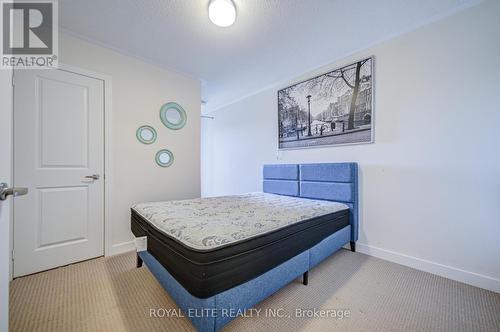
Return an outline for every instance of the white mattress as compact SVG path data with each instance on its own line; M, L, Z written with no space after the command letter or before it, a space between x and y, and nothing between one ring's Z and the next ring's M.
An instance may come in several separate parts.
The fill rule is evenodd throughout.
M156 228L167 235L174 238L188 247L199 250L210 250L245 240L309 219L348 209L347 205L336 202L306 199L265 193L249 193L240 195L203 198L186 200L142 203L132 206L134 210Z

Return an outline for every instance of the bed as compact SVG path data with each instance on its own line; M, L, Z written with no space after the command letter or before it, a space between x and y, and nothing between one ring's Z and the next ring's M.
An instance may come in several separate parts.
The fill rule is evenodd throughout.
M334 252L349 243L354 252L358 223L358 190L357 177L358 171L356 163L330 163L326 164L293 164L263 165L263 192L229 196L166 202L141 203L133 206L131 216L131 229L136 237L147 236L147 250L137 252L138 266L146 265L199 331L217 331L234 318L232 314L250 308L298 277L303 276L303 283L307 285L308 271Z

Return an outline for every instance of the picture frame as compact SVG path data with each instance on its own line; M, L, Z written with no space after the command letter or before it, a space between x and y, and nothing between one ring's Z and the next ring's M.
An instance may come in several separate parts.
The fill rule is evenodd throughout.
M344 65L322 74L293 84L277 91L278 122L278 150L297 149L317 147L326 147L356 144L374 143L374 57L370 56ZM357 96L352 103L352 95Z

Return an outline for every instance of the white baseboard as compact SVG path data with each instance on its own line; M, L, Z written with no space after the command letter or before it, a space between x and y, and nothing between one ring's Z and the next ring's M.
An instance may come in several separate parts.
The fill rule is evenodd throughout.
M135 251L136 248L134 239L130 241L122 242L123 243L112 244L110 252L105 256L111 256L131 251Z
M460 269L453 267L407 255L368 245L357 242L356 245L356 251L372 256L403 265L427 272L464 283L489 290L495 292L500 293L500 279L495 278Z

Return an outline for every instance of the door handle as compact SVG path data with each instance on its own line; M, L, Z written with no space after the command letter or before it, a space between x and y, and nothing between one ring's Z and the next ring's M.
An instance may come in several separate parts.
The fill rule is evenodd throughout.
M85 179L98 180L99 180L100 176L99 174L95 174L91 175L88 175L84 177Z
M8 196L13 195L14 197L17 196L26 195L28 192L28 188L24 187L8 187L8 183L0 183L0 201L2 201L6 200Z

